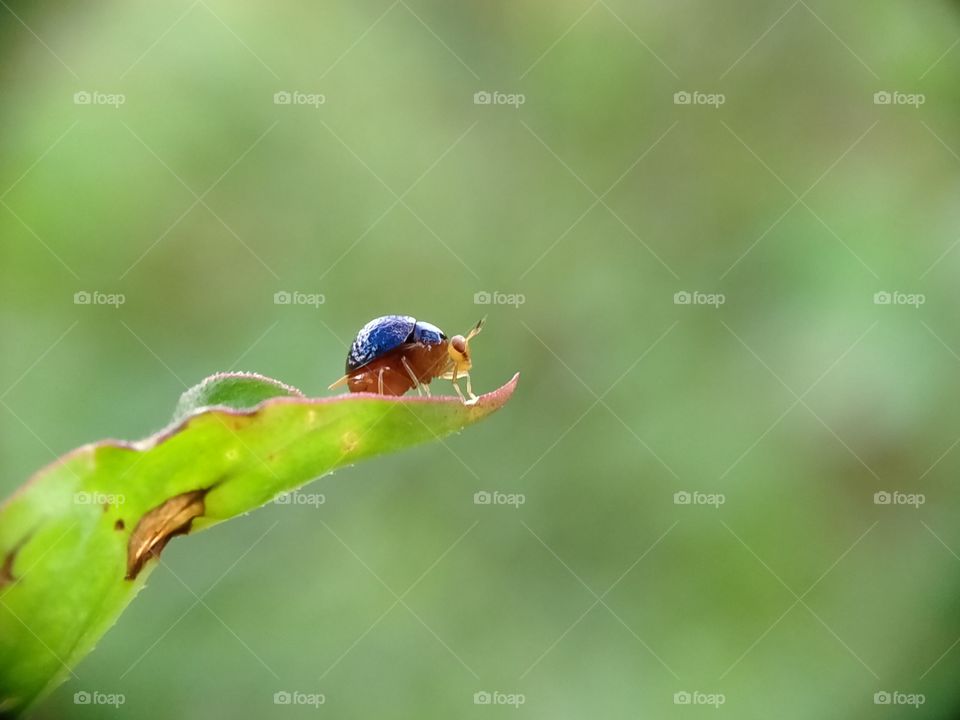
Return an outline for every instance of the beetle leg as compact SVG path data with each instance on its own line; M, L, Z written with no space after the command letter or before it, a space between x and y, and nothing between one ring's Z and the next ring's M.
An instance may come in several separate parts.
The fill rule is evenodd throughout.
M467 404L473 404L478 400L478 396L473 393L471 381L469 374L468 373L463 375L466 377L466 383L467 395L469 396L469 400Z
M450 375L450 379L455 390L462 403L469 404L468 400L464 396L459 386L458 381L458 369L455 364L454 367Z
M380 395L384 395L384 387L383 380L384 368L380 368L378 375L378 391Z
M465 405L473 404L479 399L472 390L472 386L469 373L465 372L458 375L466 379L467 398L465 399L460 390L458 383L455 381L454 387L457 389L458 394Z
M421 384L414 373L407 360L405 356L401 356L401 362L412 381L418 393L418 395L422 396Z

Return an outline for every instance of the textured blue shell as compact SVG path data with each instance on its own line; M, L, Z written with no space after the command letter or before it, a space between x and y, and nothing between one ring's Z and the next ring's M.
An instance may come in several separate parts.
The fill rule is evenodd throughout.
M439 344L448 338L437 326L408 316L388 315L371 320L359 331L349 351L346 363L346 372L349 373L377 359L405 344L418 343L429 345Z

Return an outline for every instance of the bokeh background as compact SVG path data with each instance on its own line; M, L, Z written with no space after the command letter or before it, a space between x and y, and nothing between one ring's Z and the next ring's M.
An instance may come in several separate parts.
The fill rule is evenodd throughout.
M638 3L623 0L461 3L415 0L250 5L216 0L88 3L74 7L7 1L0 10L0 484L5 495L60 453L101 437L139 438L165 425L183 388L220 369L255 370L320 396L341 371L347 345L363 322L385 313L408 313L457 333L487 313L488 327L475 343L475 388L489 391L520 370L520 388L506 410L458 437L338 472L307 486L324 504L275 505L169 546L147 589L36 717L601 717L958 717L960 525L957 521L960 221L960 8L948 2L802 0ZM121 709L75 705L79 690L125 694ZM275 704L276 692L324 694L320 708ZM523 505L476 505L478 491L522 494ZM81 293L123 294L123 305L85 304L74 302ZM323 295L322 304L277 304L277 292ZM520 706L474 704L482 691L518 701Z

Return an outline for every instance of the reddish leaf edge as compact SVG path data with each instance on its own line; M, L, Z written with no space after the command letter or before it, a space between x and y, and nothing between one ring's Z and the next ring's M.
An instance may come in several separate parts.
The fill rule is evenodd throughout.
M78 456L94 452L98 449L109 447L136 452L145 452L186 430L192 421L201 416L214 413L227 417L252 417L271 406L288 404L321 407L336 403L362 402L374 400L391 404L431 404L465 408L468 412L488 415L502 408L513 395L521 374L517 372L508 382L494 390L480 395L474 403L465 404L456 396L385 396L374 393L351 393L319 398L280 396L265 400L250 408L238 409L220 405L199 408L192 414L140 440L130 441L110 438L82 445L68 452L39 469L0 504L0 512L36 481L58 466ZM211 377L224 375L220 373Z

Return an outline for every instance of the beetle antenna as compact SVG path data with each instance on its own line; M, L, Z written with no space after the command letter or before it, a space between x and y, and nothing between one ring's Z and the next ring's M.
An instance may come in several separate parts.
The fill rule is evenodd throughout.
M487 318L487 316L485 316L478 321L478 323L467 333L466 340L468 341L480 333L484 326Z

